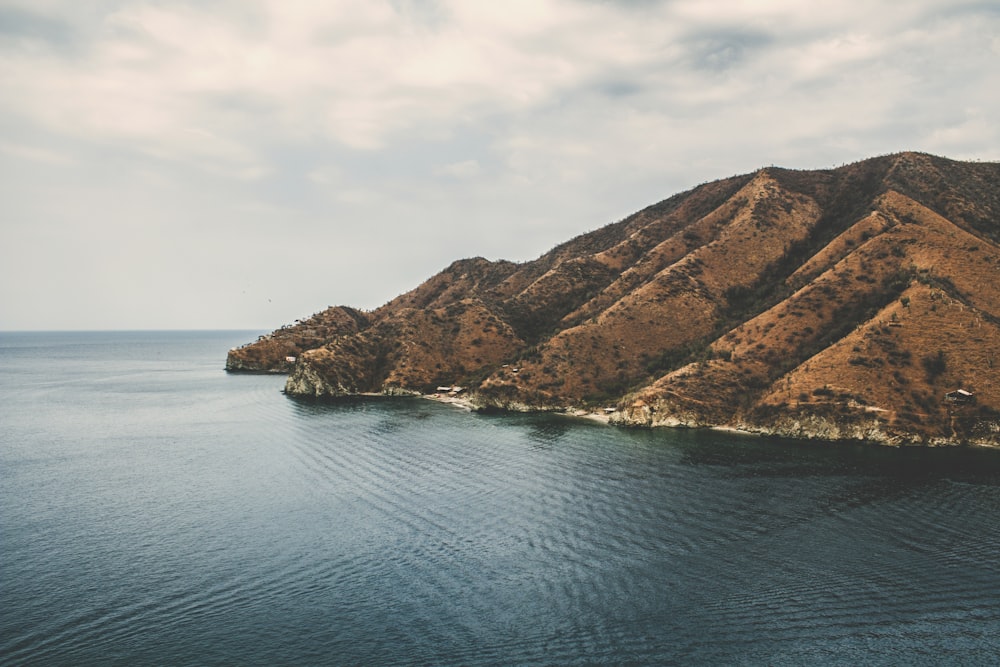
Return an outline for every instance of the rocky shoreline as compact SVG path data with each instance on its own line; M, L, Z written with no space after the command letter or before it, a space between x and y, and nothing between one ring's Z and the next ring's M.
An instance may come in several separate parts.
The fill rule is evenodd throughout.
M769 424L754 423L739 419L729 422L712 422L689 415L661 414L654 419L648 411L638 414L634 410L615 408L588 409L577 406L533 406L521 403L508 404L501 407L482 399L476 392L453 393L445 391L426 393L393 387L377 392L352 392L341 386L335 389L325 385L319 376L304 368L297 370L297 376L290 376L284 392L289 396L314 400L330 400L353 397L413 397L448 405L470 412L487 411L505 413L545 413L585 419L608 426L627 428L671 428L712 430L752 436L835 443L851 442L894 447L916 446L937 447L973 446L1000 449L1000 421L986 423L980 436L924 438L891 430L876 419L857 421L839 421L816 415L784 416Z

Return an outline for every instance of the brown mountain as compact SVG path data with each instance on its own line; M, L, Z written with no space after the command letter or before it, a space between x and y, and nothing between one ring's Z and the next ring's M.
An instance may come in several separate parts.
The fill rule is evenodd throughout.
M282 370L288 357L297 357L285 390L295 396L328 397L358 393L430 393L439 385L467 386L471 403L482 408L608 410L612 422L634 425L722 426L795 437L873 440L890 443L1000 443L1000 164L957 162L925 154L906 153L870 159L833 170L801 171L771 168L698 186L612 224L564 243L533 261L520 264L478 258L458 261L423 284L371 313L334 307L229 353L230 370Z

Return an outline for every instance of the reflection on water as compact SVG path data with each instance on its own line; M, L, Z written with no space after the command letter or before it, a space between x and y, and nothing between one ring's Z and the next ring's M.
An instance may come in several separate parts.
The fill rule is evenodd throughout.
M3 536L3 571L0 580L0 661L4 664L907 664L989 664L1000 648L1000 452L979 450L896 450L864 446L787 442L705 431L619 430L556 415L480 415L422 400L351 399L325 405L284 398L281 377L227 375L219 369L226 349L244 336L210 333L125 337L126 351L99 337L39 339L15 346L0 335L0 410L0 532ZM156 375L137 371L160 346ZM74 384L52 383L64 368Z
M560 419L551 419L547 420L538 420L530 424L527 434L528 438L540 446L547 447L555 444L568 433L571 427L566 420Z

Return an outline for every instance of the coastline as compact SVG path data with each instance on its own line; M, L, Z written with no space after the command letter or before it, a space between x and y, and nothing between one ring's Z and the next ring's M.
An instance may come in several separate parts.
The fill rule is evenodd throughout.
M453 406L470 412L476 409L474 405L468 400L464 398L437 393L431 394L419 394L418 396L421 398Z
M746 428L730 424L693 424L677 421L673 423L641 424L630 423L623 418L621 411L587 410L576 406L541 410L547 413L582 419L608 426L663 428L692 428L736 435L759 437L774 437L791 440L836 443L862 443L891 448L924 447L928 448L971 447L990 449L1000 449L1000 444L991 434L997 433L998 426L994 425L991 431L977 437L956 438L952 437L937 437L929 439L921 439L910 434L890 432L868 427L848 428L841 424L825 421L809 426L798 421ZM460 387L457 391L424 393L394 388L388 391L343 393L338 395L378 397L409 396L437 402L469 412L478 411L483 408L474 401L474 393L468 393ZM522 405L514 408L499 409L508 412L538 412L529 406ZM286 395L294 397L302 395L285 391Z
M477 410L477 406L466 397L456 396L440 393L434 393L430 394L419 394L420 398L433 401L444 404L450 405L471 412ZM610 425L610 415L602 412L593 412L580 409L568 409L552 411L552 413L566 416L587 419L605 425Z
M923 447L930 448L967 446L989 449L1000 449L1000 445L980 439L961 441L942 439L926 442L919 442L899 437L853 437L828 438L818 434L810 436L782 431L778 429L770 430L764 428L750 429L723 424L692 426L659 424L649 428L694 428L729 434L759 438L775 437L805 442L854 443L866 442L875 446L895 448L908 447ZM612 417L618 412L590 411L578 408L565 408L560 410L551 410L551 414L584 419L607 426L625 426L619 422L613 422ZM471 412L478 409L471 399L461 396L436 393L432 394L419 394L419 397L449 405Z

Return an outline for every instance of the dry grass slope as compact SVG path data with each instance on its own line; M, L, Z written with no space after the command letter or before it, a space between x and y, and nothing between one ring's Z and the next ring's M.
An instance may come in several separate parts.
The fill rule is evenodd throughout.
M800 437L872 439L890 443L1000 443L1000 387L996 381L1000 339L1000 164L956 162L924 154L902 153L823 171L769 169L698 186L616 223L568 241L534 261L521 264L464 259L372 313L333 308L229 354L233 370L280 368L286 355L300 357L288 382L288 393L317 396L364 392L426 392L441 384L469 386L478 405L508 409L619 408L612 419L623 424L721 426ZM974 395L974 400L946 401L946 394L960 388Z

